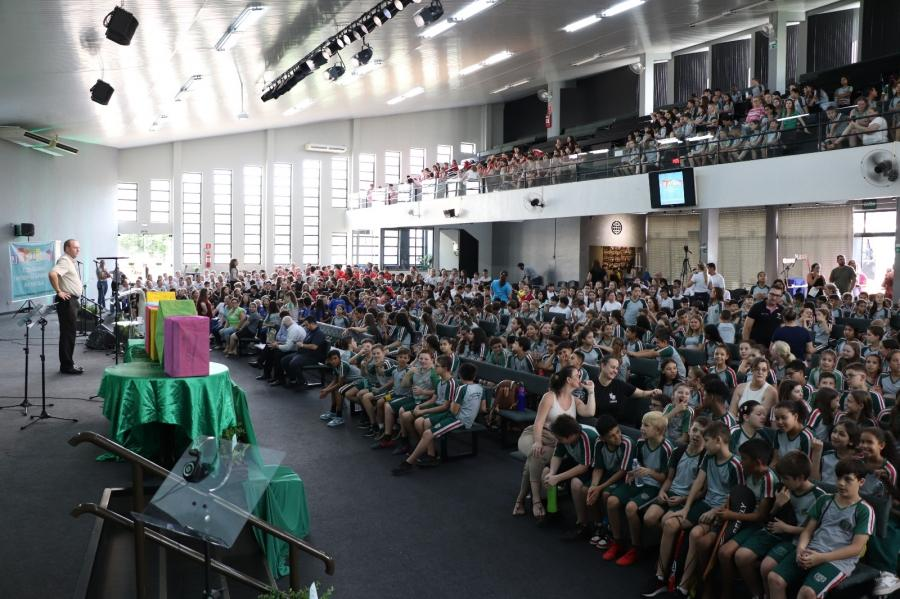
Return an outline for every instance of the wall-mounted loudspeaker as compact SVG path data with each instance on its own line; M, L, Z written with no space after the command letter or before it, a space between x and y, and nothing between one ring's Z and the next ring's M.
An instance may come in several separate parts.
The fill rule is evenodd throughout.
M126 46L130 44L139 23L133 14L118 6L116 6L104 19L103 23L106 28L106 37L115 43Z
M443 210L443 215L448 218L454 218L456 215L456 210L454 209Z
M13 232L14 236L18 237L22 236L29 237L34 236L35 232L34 224L30 223L23 223L19 224L13 224Z
M103 80L98 79L94 86L90 89L92 101L104 105L108 104L114 91L114 88Z

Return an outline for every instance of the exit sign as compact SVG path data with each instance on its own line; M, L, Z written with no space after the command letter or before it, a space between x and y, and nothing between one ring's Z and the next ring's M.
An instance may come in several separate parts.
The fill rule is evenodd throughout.
M865 210L873 210L877 209L877 200L871 199L873 200L864 200L862 203L862 209Z

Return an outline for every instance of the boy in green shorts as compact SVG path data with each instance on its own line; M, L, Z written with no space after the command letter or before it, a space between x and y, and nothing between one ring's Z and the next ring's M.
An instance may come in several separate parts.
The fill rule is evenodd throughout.
M647 509L644 516L644 528L651 528L662 525L662 531L656 572L642 597L654 597L668 591L666 576L670 568L676 540L683 530L682 526L685 520L674 517L677 510L684 505L693 482L698 474L705 455L703 433L710 420L704 416L698 416L688 431L688 446L676 448L668 465L668 474L659 491L656 502Z
M557 440L556 449L548 467L544 468L542 478L545 488L558 485L566 481L570 481L570 492L576 512L577 521L574 531L565 538L572 540L588 539L590 535L586 503L587 491L591 481L591 468L594 462L593 453L600 435L594 427L578 423L573 417L567 414L561 414L552 424L550 430ZM559 470L567 456L576 463L572 468L560 473Z
M723 510L720 516L722 520L743 522L739 531L719 548L717 557L721 570L721 597L728 599L732 596L735 574L735 554L738 549L759 531L763 530L762 526L768 519L774 500L778 477L768 465L771 461L773 449L763 438L753 438L743 443L738 449L745 477L745 484L753 493L756 499L756 507L752 513L742 513L729 509Z
M673 517L686 521L685 528L691 526L688 549L682 576L674 591L674 596L683 599L689 596L688 589L699 563L705 564L716 538L713 526L719 519L731 490L735 485L744 484L744 476L742 466L738 458L732 454L729 448L730 432L727 425L720 421L712 421L704 431L704 439L706 455L683 507L677 511ZM702 495L704 487L707 491Z
M596 427L600 437L594 449L593 471L591 477L591 483L587 493L586 505L605 508L610 494L616 490L623 480L632 458L633 442L629 437L623 435L615 418L608 414L602 414L597 421ZM591 543L599 548L605 549L608 545L608 540L602 531L591 538Z
M451 373L452 358L446 355L441 355L436 359L435 371L439 379L435 395L430 399L413 408L412 413L414 420L413 428L415 436L410 440L412 445L417 445L425 430L439 423L449 424L456 417L448 410L457 394L457 384ZM427 466L437 465L438 461L434 455L430 453L418 460L418 465Z
M363 380L360 369L342 360L339 350L330 350L326 357L325 364L331 368L333 376L332 381L320 391L320 398L324 398L329 395L331 396L331 410L320 415L320 419L327 422L327 426L333 428L343 425L342 408L344 394L351 389L355 389L359 381Z
M439 379L433 365L433 358L431 353L427 351L422 351L417 355L416 365L411 368L404 378L403 385L411 387L411 396L398 398L385 405L385 430L391 430L394 423L394 414L398 415L400 427L400 446L393 451L394 455L401 455L409 452L411 448L409 440L414 420L412 416L412 411L414 407L430 399L434 396Z
M401 475L410 473L426 451L432 458L432 462L436 460L434 442L445 434L460 428L470 429L479 412L483 393L483 387L475 382L477 375L477 367L468 361L460 365L458 373L462 383L457 389L455 397L449 405L449 412L452 418L442 419L425 429L420 440L410 455L396 468L392 469L392 474ZM452 362L442 368L448 371Z
M373 449L381 449L390 448L396 446L396 440L392 439L393 431L393 411L391 411L391 419L390 426L385 426L387 411L391 410L390 402L396 399L403 399L409 397L411 393L411 385L405 384L406 376L409 371L409 364L412 354L409 349L401 347L395 357L396 364L390 369L391 378L385 386L377 391L376 395L387 394L377 400L375 412L378 425L381 429L381 436L375 438L376 443L369 447Z
M761 597L769 594L765 586L768 575L778 562L793 551L797 537L802 531L810 509L815 501L826 492L810 482L811 464L809 457L802 452L796 450L787 453L777 464L775 469L780 479L782 486L776 495L772 513L776 515L768 525L743 541L735 554L735 564L754 597ZM782 509L787 507L789 518L796 524L791 524L777 517Z
M801 599L814 599L822 596L852 573L869 539L874 533L875 516L873 508L859 496L859 492L867 473L866 465L860 460L849 458L838 461L835 469L837 478L837 494L819 497L809 511L807 520L799 537L796 549L784 557L768 575L769 599L786 599L789 587L795 583L803 582L796 598Z
M627 566L631 565L639 558L639 553L642 518L641 512L656 499L661 485L666 479L668 466L673 450L672 446L666 438L667 419L660 411L647 412L642 418L641 429L642 438L637 443L632 465L638 464L626 474L625 480L626 484L620 486L611 494L607 503L607 511L614 540L602 557L607 561L616 560L616 565ZM624 534L621 510L624 505L632 546L625 552Z
M391 376L392 364L387 360L384 346L378 344L371 347L369 359L364 362L361 368L365 378L365 385L360 387L359 391L352 400L348 394L347 398L353 401L358 401L363 408L368 418L368 423L362 423L359 427L368 429L364 436L373 437L378 435L383 426L377 422L374 401L376 395L384 393L384 389L392 380Z

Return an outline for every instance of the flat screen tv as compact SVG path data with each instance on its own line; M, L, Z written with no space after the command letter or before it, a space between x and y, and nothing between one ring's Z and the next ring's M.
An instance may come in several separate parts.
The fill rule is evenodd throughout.
M649 173L649 177L651 200L651 206L655 209L667 209L696 206L696 199L693 168L683 168Z

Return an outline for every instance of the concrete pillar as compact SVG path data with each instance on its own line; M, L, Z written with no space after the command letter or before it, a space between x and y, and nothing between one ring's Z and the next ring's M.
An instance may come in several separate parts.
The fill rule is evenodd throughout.
M667 64L667 85L666 98L668 103L675 103L675 63L674 56L671 57Z
M639 56L640 62L644 65L645 69L640 78L639 101L639 115L648 115L654 110L655 82L655 68L654 63L658 61L667 60L671 60L671 53L646 53Z
M700 216L700 239L699 260L705 263L711 262L718 263L719 231L719 209L706 209L701 211Z
M801 22L800 40L798 38L798 73L805 73L806 61L806 38L805 13L799 12L778 11L770 14L769 19L772 29L769 40L769 79L766 85L770 90L785 90L787 75L787 22Z
M900 276L897 275L900 273L900 236L895 232L895 254L893 270L894 274L893 285L893 296L895 303L900 301ZM896 231L900 231L900 198L895 200L896 204Z
M769 281L773 281L777 276L779 272L777 238L778 227L777 216L777 208L770 206L766 206L766 223L765 246L764 261L765 265L764 269L767 274Z
M561 90L565 86L565 82L559 81L553 81L548 84L548 89L552 96L550 103L552 111L552 121L551 126L547 131L547 136L548 140L560 136L561 132L560 124L562 115L561 104Z

